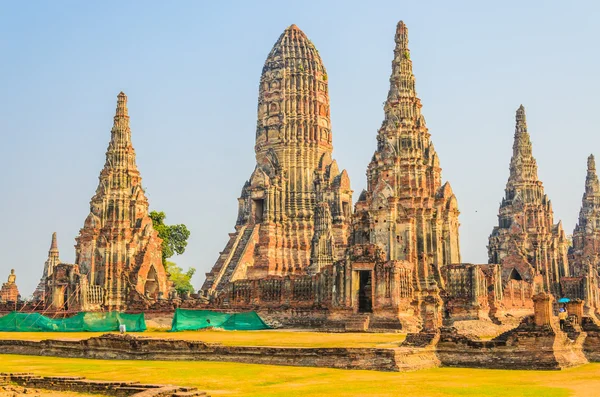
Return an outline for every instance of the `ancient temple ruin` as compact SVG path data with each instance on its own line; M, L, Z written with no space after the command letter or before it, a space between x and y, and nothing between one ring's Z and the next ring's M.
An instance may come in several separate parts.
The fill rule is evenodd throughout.
M213 306L258 307L284 311L289 307L310 312L309 321L316 323L340 324L347 329L421 327L421 323L433 327L441 322L442 302L440 292L444 285L443 268L460 262L457 201L449 183L442 183L439 159L430 138L416 93L406 25L401 21L397 27L390 85L383 123L377 135L377 147L367 171L368 185L356 204L355 214L351 210L351 192L348 178L331 158L331 136L326 72L313 45L295 25L288 28L276 43L265 64L260 86L256 151L257 166L240 199L237 229L201 288Z
M39 283L34 292L33 296L33 300L37 302L41 302L46 301L46 290L48 287L48 280L51 279L53 272L55 267L61 263L59 256L59 252L57 240L57 235L55 231L52 235L51 243L46 262L44 264L44 268L42 277Z
M443 341L459 351L474 342L461 340L450 328L465 320L482 320L501 326L520 327L511 337L524 340L545 326L548 347L559 338L568 345L566 336L557 331L554 313L559 298L569 298L582 326L574 324L570 331L576 340L586 320L586 329L595 331L599 302L600 240L600 187L593 159L590 155L581 210L571 249L560 222L555 223L551 203L538 176L523 105L518 109L509 177L499 211L498 223L489 237L488 264L461 263L458 202L449 183L442 180L440 162L417 97L406 25L401 21L396 28L389 91L384 106L384 118L376 136L376 149L367 168L367 185L353 208L349 176L333 160L327 72L314 45L296 25L286 28L266 58L260 79L255 144L256 166L241 191L235 228L198 294L173 295L161 259L161 243L148 215L148 201L143 190L132 144L125 94L119 94L111 139L97 190L90 203L90 212L77 238L75 264L61 263L55 233L34 299L57 311L138 309L165 313L181 307L235 311L255 310L286 326L355 331L402 329L410 334L406 341L412 347ZM493 342L496 348L506 348L506 339Z
M255 150L257 166L243 188L238 206L238 217L234 232L202 286L204 296L215 297L233 281L247 279L255 280L273 276L301 275L310 270L313 274L343 255L347 242L351 216L352 192L347 172L340 171L336 161L332 159L332 138L327 73L316 47L296 25L291 25L281 35L266 59L259 84L258 113Z
M460 262L458 208L457 200L448 182L442 183L440 161L432 143L421 109L422 105L416 94L414 77L408 44L408 29L401 21L397 27L389 93L384 106L385 117L377 135L377 148L367 169L367 189L362 192L356 205L352 230L352 245L350 251L351 264L348 269L352 274L349 287L358 290L347 303L358 306L358 311L377 311L385 308L393 312L409 309L414 299L418 300L429 295L429 290L440 287L440 270L443 266ZM382 253L374 260L364 253L378 251Z
M572 235L572 246L569 250L569 258L571 277L561 279L561 285L564 295L585 300L587 309L600 308L600 298L599 294L600 280L599 274L600 270L600 183L597 175L594 155L590 155L587 160L587 173L585 183L585 188L578 220Z
M106 156L106 163L100 174L98 188L90 203L90 212L76 240L76 255L75 264L60 263L56 237L54 233L49 255L44 267L44 273L37 296L43 295L46 306L59 310L121 310L127 307L127 303L133 299L155 301L169 293L169 284L162 260L161 240L154 229L149 215L148 204L135 159L135 152L132 146L126 95L122 92L118 95L116 113Z
M552 205L544 190L542 182L538 179L537 164L532 152L532 145L527 128L525 110L522 104L516 112L516 125L514 137L513 152L510 164L510 173L505 190L505 195L500 205L498 220L499 224L493 230L489 238L488 250L490 263L498 263L502 265L502 278L505 297L515 304L525 304L530 301L533 294L543 291L552 293L557 296L561 295L560 284L561 278L569 275L567 255L568 243L561 222L554 223Z

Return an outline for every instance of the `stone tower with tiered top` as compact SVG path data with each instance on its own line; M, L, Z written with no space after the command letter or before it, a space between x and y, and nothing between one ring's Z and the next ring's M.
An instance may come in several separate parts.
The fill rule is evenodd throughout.
M153 227L149 214L149 207L137 166L135 152L132 146L126 95L121 92L118 96L117 107L104 167L100 174L98 188L90 203L90 212L76 240L76 263L87 282L81 287L82 301L91 304L98 304L107 310L117 310L125 308L128 299L134 294L143 294L149 299L156 299L161 295L167 296L168 290L167 275L162 263L161 240Z
M336 162L332 158L332 138L327 74L317 49L302 31L295 25L291 25L281 35L266 59L259 84L258 115L255 150L256 156L256 168L243 188L240 199L235 233L230 234L230 239L207 278L202 288L205 295L214 296L233 280L249 278L254 279L305 273L310 263L315 209L319 202L327 202L330 210L318 212L331 217L330 225L335 247L331 247L334 257L342 256L346 245L351 212L352 191L346 171L340 171Z
M572 277L567 279L562 279L563 295L572 299L577 298L584 300L586 308L600 308L600 182L597 175L594 155L590 155L587 160L587 173L585 183L585 189L582 200L582 204L579 214L578 222L574 229L572 239L572 246L569 250L569 267Z
M53 232L51 241L51 245L48 253L48 257L44 265L43 275L39 283L34 292L33 297L33 301L45 301L45 293L47 281L52 275L53 270L60 262L59 255L59 251L57 241L57 236L56 232Z
M580 210L578 222L573 232L573 245L570 253L571 259L571 270L573 275L582 275L593 269L597 272L600 270L600 183L597 176L594 156L590 155L587 161L587 174L585 184L585 190L582 200L582 206ZM591 263L591 270L587 265Z
M505 190L505 195L500 205L498 220L500 224L494 228L489 238L488 250L490 263L500 263L503 269L503 283L510 279L523 280L533 283L535 275L541 275L544 284L540 287L549 292L560 294L560 278L568 275L567 252L568 245L561 222L554 224L551 202L544 192L543 184L538 178L536 161L532 154L532 145L527 129L525 110L522 104L516 112L516 125L514 137L513 152L510 164L510 174Z
M421 102L415 91L415 82L408 44L408 29L401 20L396 29L394 56L388 96L384 106L385 117L377 135L377 148L367 169L367 190L363 191L355 208L355 221L353 227L353 244L376 245L382 248L388 261L404 261L413 264L414 285L418 289L427 287L432 279L436 279L441 265L460 263L458 205L449 183L442 184L440 162L421 111Z

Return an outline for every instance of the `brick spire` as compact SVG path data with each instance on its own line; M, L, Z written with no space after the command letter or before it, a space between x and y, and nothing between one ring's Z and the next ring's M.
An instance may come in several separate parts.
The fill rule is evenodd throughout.
M386 121L391 120L395 121L408 119L415 120L420 118L420 110L422 106L420 100L417 96L415 88L415 77L413 73L412 64L410 57L410 50L408 46L408 29L402 20L397 25L395 40L394 58L392 62L392 72L390 78L390 88L384 109L386 116Z
M137 173L137 167L135 161L135 153L131 141L131 131L129 123L129 118L127 104L127 96L121 91L117 98L117 104L113 127L111 131L111 140L106 155L106 159L105 168L124 169Z
M586 178L584 200L585 200L587 196L596 196L600 195L600 185L596 171L595 160L594 155L590 154L587 161L587 174Z
M49 253L58 253L57 238L57 233L55 232L53 232L52 237L51 244L50 248Z
M587 174L585 184L585 190L582 199L582 206L580 210L578 222L573 233L574 249L583 249L586 242L584 238L585 234L600 233L600 229L597 225L600 220L600 183L597 176L594 156L590 155L587 160Z
M45 264L44 269L43 278L46 278L52 274L54 266L60 263L58 246L57 243L57 233L53 232L51 241L51 245L48 254L48 258Z
M408 30L404 22L400 20L395 31L395 43L389 91L384 106L385 117L377 135L377 148L367 169L367 189L357 203L354 219L358 220L353 229L353 240L355 244L376 244L383 248L388 260L408 261L415 264L413 278L418 281L416 288L428 288L434 273L433 268L437 268L437 275L441 266L460 262L458 222L458 205L449 183L442 184L440 162L421 112L421 102L416 93L415 82L408 44Z
M106 154L106 162L100 174L98 187L90 202L90 212L76 240L76 262L82 274L86 275L90 286L103 288L103 306L108 309L120 309L126 306L125 300L133 289L140 293L155 297L158 292L162 292L164 297L168 293L166 275L161 259L161 242L152 226L152 222L149 216L149 204L143 188L141 176L136 164L136 155L132 144L126 95L121 91L117 97L117 103L111 135ZM145 283L148 275L157 283L147 287Z
M528 132L524 105L520 105L516 112L516 122L512 155L510 163L510 173L505 190L505 196L500 204L498 222L489 238L488 253L490 263L499 263L503 265L504 281L516 265L513 259L505 259L526 254L517 272L521 274L539 274L543 276L543 287L546 292L558 293L560 277L568 275L566 251L566 238L560 222L554 224L552 205L544 190L543 184L538 178L537 163L532 153L532 143Z
M525 109L521 104L516 113L516 122L513 147L513 153L510 164L510 174L506 188L515 188L516 185L523 183L535 183L539 182L538 178L536 161L532 154L532 144L527 129Z

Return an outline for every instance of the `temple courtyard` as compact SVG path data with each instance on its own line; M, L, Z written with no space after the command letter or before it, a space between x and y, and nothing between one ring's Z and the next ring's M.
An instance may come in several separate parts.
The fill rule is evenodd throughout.
M195 387L211 396L394 396L403 395L427 397L460 396L600 396L600 363L593 363L560 371L495 370L463 368L436 368L405 372L391 372L254 364L230 362L129 360L108 360L0 354L0 373L30 373L41 376L85 377L90 380L135 382ZM212 343L228 346L307 348L368 348L391 349L398 347L407 335L400 333L326 333L288 330L236 331L205 330L201 331L175 332L154 331L128 334L156 339L171 339ZM101 333L84 332L54 333L32 332L2 332L0 340L40 341L47 339L70 341L99 337Z
M457 396L542 396L546 397L587 396L600 396L600 364L596 363L562 371L520 371L447 368L440 368L404 373L277 366L215 362L180 362L101 360L22 356L16 355L0 355L0 372L32 372L38 375L84 376L92 380L114 380L177 384L183 386L192 386L207 392L210 396L366 396L397 396L402 395L428 397Z

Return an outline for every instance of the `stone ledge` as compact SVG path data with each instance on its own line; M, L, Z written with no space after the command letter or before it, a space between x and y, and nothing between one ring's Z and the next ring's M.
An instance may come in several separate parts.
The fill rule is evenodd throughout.
M114 396L149 397L176 397L209 396L204 392L198 391L196 388L167 385L161 385L141 384L137 382L104 381L94 380L88 380L83 377L45 376L38 376L31 373L0 373L0 382L9 383L13 383L23 387L44 389L58 391L66 391Z
M50 356L80 358L105 359L184 361L224 361L257 364L319 367L389 371L411 370L424 367L420 359L417 366L411 366L410 356L422 354L416 350L404 349L402 355L397 352L398 348L312 348L227 346L193 341L126 336L110 334L81 341L51 340L36 341L0 340L0 352L8 354Z

